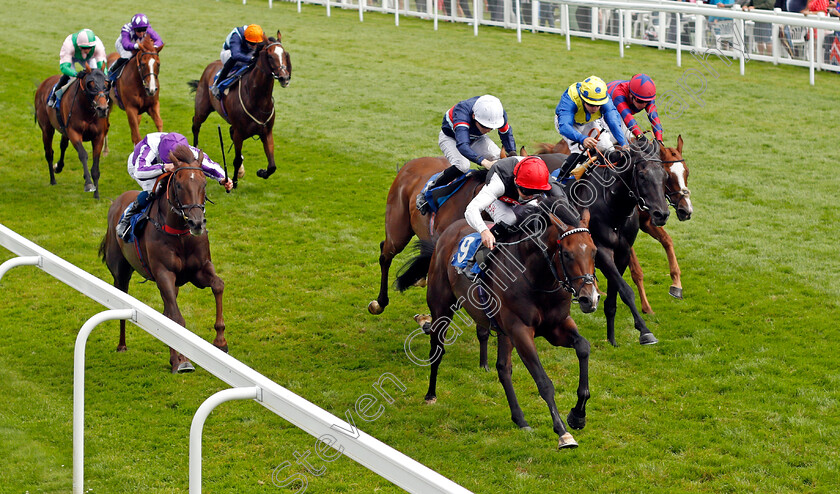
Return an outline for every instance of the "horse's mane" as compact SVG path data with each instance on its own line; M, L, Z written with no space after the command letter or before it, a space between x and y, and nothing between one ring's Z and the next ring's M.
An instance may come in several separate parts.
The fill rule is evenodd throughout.
M172 151L172 155L179 161L187 165L194 163L196 159L190 147L185 145L179 145ZM199 150L199 157L203 153Z
M154 45L154 42L147 32L143 37L138 44L141 49L146 52L156 52Z

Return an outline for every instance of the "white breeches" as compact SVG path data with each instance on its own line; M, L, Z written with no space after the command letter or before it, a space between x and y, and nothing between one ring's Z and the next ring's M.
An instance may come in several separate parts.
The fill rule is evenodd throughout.
M439 145L449 163L459 169L463 174L469 170L472 163L459 152L457 148L456 140L448 136L441 130L439 134ZM493 161L500 159L501 150L486 134L472 143L470 147L481 157Z

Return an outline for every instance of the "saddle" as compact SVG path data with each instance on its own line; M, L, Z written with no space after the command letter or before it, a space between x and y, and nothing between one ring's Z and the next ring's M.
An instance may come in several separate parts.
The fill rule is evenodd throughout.
M130 220L130 226L124 242L127 243L134 243L138 235L140 234L147 223L149 218L149 211L154 201L150 200L146 207L140 212L133 215Z
M468 178L477 174L484 174L485 177L488 170L469 170L466 174L462 175L451 182L430 189L429 186L440 176L442 172L437 173L431 176L425 185L422 191L428 203L430 210L435 213L445 202L461 188ZM483 177L478 178L483 181Z
M214 74L213 81L221 94L226 95L228 89L252 69L254 65L252 64L243 64L236 68L222 81L217 81L221 68Z

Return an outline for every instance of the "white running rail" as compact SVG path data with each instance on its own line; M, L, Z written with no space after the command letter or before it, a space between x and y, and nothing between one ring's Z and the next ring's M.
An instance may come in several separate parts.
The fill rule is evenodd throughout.
M333 448L408 492L421 494L432 493L448 493L465 494L471 492L434 471L365 433L348 423L277 384L131 296L55 255L0 224L0 245L19 256L0 264L0 278L14 266L35 265L50 275L111 310L95 315L86 323L76 341L83 349L75 353L84 357L83 341L96 325L106 320L127 319L167 345L174 348L203 368L235 389L250 388L242 391L256 397L256 401L273 412L316 438L329 437L336 440L328 442ZM83 438L74 438L74 463L73 493L83 494L83 459L76 456L83 453ZM209 407L221 398L231 398L228 393L220 397L215 395ZM205 406L201 413L209 413L210 409ZM234 392L233 397L242 397Z

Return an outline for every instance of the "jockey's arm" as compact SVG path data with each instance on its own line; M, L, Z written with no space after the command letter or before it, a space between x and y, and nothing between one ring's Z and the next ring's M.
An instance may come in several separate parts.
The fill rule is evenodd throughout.
M154 45L158 52L162 49L165 43L162 40L159 34L151 27L147 28L147 33L151 38Z
M469 130L469 123L457 123L454 128L457 151L463 156L470 161L480 165L480 166L484 166L483 161L486 161L472 149L471 144Z
M582 144L586 137L574 128L574 116L578 109L574 102L564 92L564 94L557 106L555 112L555 126L559 134L567 140L574 143Z
M229 191L232 187L232 181L229 179L225 179L225 173L221 166L216 162L209 158L207 154L202 152L203 158L201 161L201 168L205 176L209 177L215 180L225 187ZM199 154L200 150L191 146L190 147L196 159L200 159Z
M622 130L621 123L621 118L612 101L608 101L601 107L601 112L606 123L611 133L620 146L626 146L627 142Z
M233 35L235 36L231 36L230 43L230 48L231 56L236 62L245 63L250 63L252 59L253 55L242 47L243 41L241 37L237 35Z
M505 187L501 179L494 173L489 182L485 186L473 199L468 205L465 212L465 219L470 226L481 234L482 238L482 243L487 247L491 249L495 246L495 238L485 223L480 213L487 208L496 200L504 194Z
M72 35L66 38L60 50L60 55L59 66L61 73L71 77L76 77L77 73L73 63L73 58L75 51L72 40Z
M138 50L138 44L132 41L132 33L130 25L127 24L122 27L120 38L120 43L125 50L129 51Z
M504 122L503 126L498 129L498 133L502 144L504 149L509 156L516 154L516 146L515 139L513 134L512 129L508 122L506 111L504 114Z
M648 115L648 118L651 124L655 139L661 142L663 141L663 128L658 116L657 108L654 101L651 101L645 108Z

